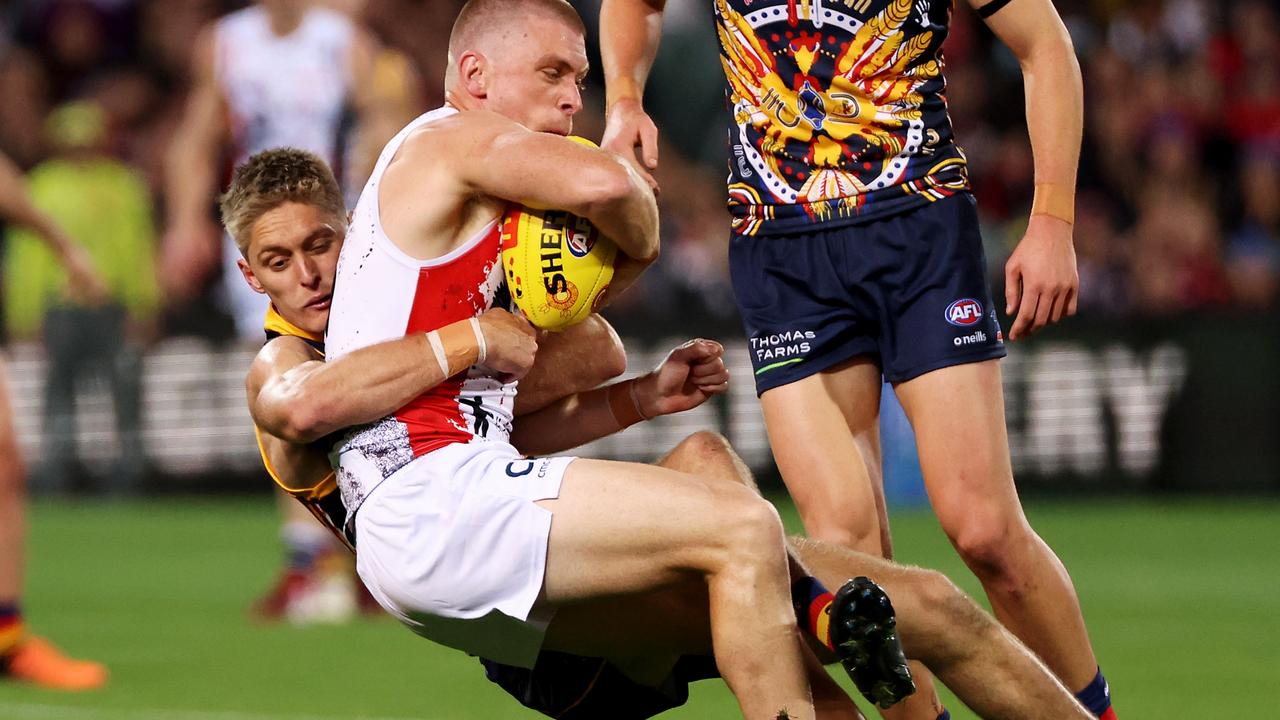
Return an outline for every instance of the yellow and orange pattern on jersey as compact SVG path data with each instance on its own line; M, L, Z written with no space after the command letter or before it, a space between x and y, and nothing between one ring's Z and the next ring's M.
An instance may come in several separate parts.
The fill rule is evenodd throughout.
M351 551L355 552L354 537L348 533L349 528L345 522L346 512L339 493L335 473L330 469L307 478L283 478L271 460L263 441L262 430L255 425L254 430L264 468L273 481L284 491L298 501L309 511L344 545ZM275 306L270 305L264 320L264 330L267 342L279 337L297 337L315 349L322 358L324 354L324 339L321 335L309 332L295 325L280 315ZM317 445L323 447L325 441L319 441Z
M964 191L968 186L964 155L954 142L946 106L940 49L947 33L951 9L950 0L712 0L731 110L729 204L737 234L789 232L826 224L844 224L890 215Z

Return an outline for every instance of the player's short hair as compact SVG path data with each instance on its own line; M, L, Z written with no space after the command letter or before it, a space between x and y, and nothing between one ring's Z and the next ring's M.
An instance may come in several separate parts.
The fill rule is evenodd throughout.
M455 58L461 53L474 48L474 44L482 32L494 30L533 13L546 13L559 19L586 35L585 25L575 8L566 0L468 0L459 13L453 26L449 42L449 55Z
M295 202L314 206L330 213L341 222L346 223L345 203L339 186L331 170L323 160L313 153L295 148L276 148L257 153L235 169L230 187L221 199L220 207L223 224L236 243L241 253L247 259L251 227L266 213L287 202Z

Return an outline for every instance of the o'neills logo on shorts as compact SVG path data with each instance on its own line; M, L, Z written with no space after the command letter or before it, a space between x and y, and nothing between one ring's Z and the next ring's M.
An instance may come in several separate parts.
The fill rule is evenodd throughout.
M966 327L974 325L981 321L983 314L982 306L977 300L969 298L962 298L953 302L946 308L945 315L946 321L953 326Z
M815 332L807 330L792 330L768 335L753 337L749 340L757 363L798 357L808 354L812 349L811 341L816 338Z
M985 331L979 330L970 335L953 338L953 344L957 347L961 347L969 345L988 343L988 336Z

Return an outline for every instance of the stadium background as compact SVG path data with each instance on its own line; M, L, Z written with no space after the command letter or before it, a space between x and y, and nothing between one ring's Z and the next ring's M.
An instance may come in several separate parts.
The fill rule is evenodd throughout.
M1011 349L1004 371L1015 469L1033 521L1072 570L1123 718L1238 717L1280 703L1280 571L1274 556L1280 540L1280 136L1280 12L1268 1L1060 0L1086 78L1086 123L1076 235L1082 285L1079 317ZM484 682L473 660L433 647L383 620L320 628L260 627L247 622L244 609L280 563L275 523L243 403L242 377L254 348L239 345L208 291L184 305L165 301L149 273L162 235L162 155L182 110L192 41L201 24L244 3L209 0L11 0L0 5L0 149L29 170L58 155L51 140L75 118L55 111L69 101L89 101L105 112L109 132L98 152L138 174L143 191L136 217L98 220L104 272L124 274L118 313L102 319L102 336L65 338L63 316L77 309L47 290L61 282L47 260L5 233L4 306L7 369L33 496L27 606L35 626L113 667L113 684L103 693L69 697L0 684L0 718L154 718L523 717L514 703ZM647 103L663 133L663 258L636 289L607 313L628 341L633 369L651 366L671 342L699 334L725 339L739 384L723 402L629 430L583 452L642 460L696 428L716 427L730 437L769 488L779 489L752 391L725 266L721 77L704 1L672 0ZM961 6L946 48L950 111L971 166L995 288L1024 224L1033 179L1016 63ZM970 591L978 590L929 518L905 421L887 406L885 432L887 473L899 559L942 568ZM357 0L331 3L360 16L382 41L405 51L418 66L428 106L440 101L445 43L456 0ZM680 717L732 717L731 700L706 682ZM602 122L597 69L578 132L598 139ZM67 347L90 361L83 373L51 372L50 353ZM574 0L593 30L598 3ZM75 412L50 412L74 396ZM774 497L794 524L784 496Z

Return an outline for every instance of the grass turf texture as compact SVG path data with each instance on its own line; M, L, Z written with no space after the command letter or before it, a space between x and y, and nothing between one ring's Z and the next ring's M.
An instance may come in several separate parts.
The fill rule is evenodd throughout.
M273 502L263 499L102 502L36 502L30 514L28 590L24 605L32 627L75 654L108 662L113 674L109 689L82 695L61 694L0 682L0 718L91 720L302 720L336 718L537 718L484 680L478 661L419 639L387 618L335 627L256 626L247 620L246 605L272 581L280 557ZM1097 647L1123 719L1248 717L1280 703L1280 564L1280 501L1107 501L1031 505L1031 521L1063 558L1076 580ZM944 570L970 592L979 590L926 512L905 512L893 519L898 557ZM690 704L667 717L706 720L737 717L735 704L720 682L696 683ZM974 716L947 698L957 720ZM784 504L784 518L796 528L795 513Z

